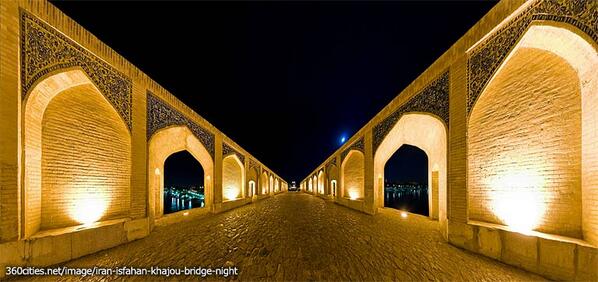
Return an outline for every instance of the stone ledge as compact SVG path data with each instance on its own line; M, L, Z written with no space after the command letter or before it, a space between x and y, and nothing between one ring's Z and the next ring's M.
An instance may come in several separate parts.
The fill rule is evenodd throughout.
M74 226L53 229L40 231L34 234L27 239L32 240L41 238L52 236L57 236L65 234L70 233L78 232L90 229L98 228L102 227L122 223L131 220L127 218L122 219L117 219L98 222L86 225L85 224Z
M214 213L218 213L230 210L247 204L251 203L251 198L240 198L238 199L225 201L219 204L215 204L215 208Z
M127 218L100 222L85 226L78 226L42 231L37 233L27 239L4 243L0 244L0 278L5 277L5 266L46 266L61 263L138 239L147 236L149 232L149 222L147 218L132 220Z
M554 280L585 280L598 281L598 248L582 240L563 236L534 232L519 233L506 226L482 222L471 221L466 224L449 221L449 242L454 245L486 256L511 265L516 266Z
M209 208L204 207L202 208L194 208L180 211L168 214L166 214L155 220L155 226L162 226L169 225L175 223L192 218L196 218L196 217L205 215L211 213Z
M352 209L365 213L369 214L373 214L373 213L366 210L366 207L364 199L352 199L345 197L338 197L340 198L336 198L335 203L342 205L351 209Z

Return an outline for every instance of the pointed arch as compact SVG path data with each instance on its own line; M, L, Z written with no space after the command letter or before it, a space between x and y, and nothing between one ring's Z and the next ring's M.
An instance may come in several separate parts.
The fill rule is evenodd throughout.
M429 214L431 218L440 220L443 225L443 234L446 234L447 204L447 130L446 126L441 119L433 115L424 113L408 113L401 116L381 143L374 156L374 182L375 192L374 203L375 207L380 208L384 207L384 168L387 162L396 151L404 144L412 145L424 151L428 157L428 192Z
M166 159L173 154L185 150L189 152L200 164L204 172L204 187L205 207L204 211L209 211L212 209L213 195L213 159L208 151L187 126L171 126L157 131L152 135L149 141L148 152L148 180L149 208L150 218L156 219L162 217L164 213L163 199L164 195L164 164Z
M521 232L533 230L586 240L594 243L598 242L598 212L590 208L597 205L598 191L589 187L598 187L598 145L595 126L598 122L598 81L595 74L598 69L597 43L572 25L547 21L536 21L531 24L494 74L473 105L468 121L468 193L469 219L506 225ZM517 75L525 69L525 76ZM517 134L504 134L505 130ZM509 128L517 125L516 131Z
M38 80L27 94L23 103L22 128L24 154L22 159L24 196L21 204L23 208L23 235L26 239L40 230L57 228L128 216L126 208L130 200L131 138L127 125L118 112L100 91L81 68L61 69L50 73ZM105 175L114 175L106 182ZM62 197L62 201L54 201L58 197ZM111 197L118 194L118 198Z
M353 200L358 200L363 199L365 195L364 186L364 176L365 172L364 155L360 150L350 150L349 152L341 164L341 174L340 178L341 182L341 196Z

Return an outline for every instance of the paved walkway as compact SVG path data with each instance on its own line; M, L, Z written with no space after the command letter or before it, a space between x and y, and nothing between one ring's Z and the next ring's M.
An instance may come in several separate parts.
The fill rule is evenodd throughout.
M192 218L183 222L157 228L146 238L78 259L65 264L72 267L163 266L177 267L234 265L240 268L240 276L232 279L249 280L369 280L453 280L541 280L542 278L484 257L451 246L442 239L436 222L423 217L413 216L403 219L393 210L387 210L375 216L366 215L306 194L290 192L281 194L222 214ZM93 281L119 280L123 277L91 277ZM159 277L140 277L132 276L128 278L145 281L154 280ZM178 280L198 277L174 277ZM49 277L37 278L41 280L55 280Z

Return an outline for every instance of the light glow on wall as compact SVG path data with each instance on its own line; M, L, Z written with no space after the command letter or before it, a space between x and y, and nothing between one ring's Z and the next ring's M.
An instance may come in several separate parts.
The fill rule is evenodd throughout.
M490 187L495 188L491 194L492 204L492 211L498 218L515 231L526 234L538 227L540 221L544 215L546 210L546 204L544 200L544 195L541 191L544 185L544 179L535 171L531 169L512 169L490 178Z
M88 196L82 199L77 200L70 213L72 218L82 224L87 225L91 224L99 220L104 214L107 208L107 201L94 195L92 196Z
M355 189L350 189L349 192L349 198L352 200L354 200L358 198L359 197L359 193L356 191L355 190L357 189L353 188Z
M238 187L234 187L230 186L226 188L225 187L224 197L228 200L233 200L237 198L240 192L240 190Z

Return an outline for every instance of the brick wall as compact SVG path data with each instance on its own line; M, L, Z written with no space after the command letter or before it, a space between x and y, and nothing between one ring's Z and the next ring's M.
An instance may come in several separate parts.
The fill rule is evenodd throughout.
M19 76L18 59L19 49L17 40L19 33L18 3L11 1L0 1L0 24L1 28L0 37L0 159L0 242L10 241L18 238L19 203L21 199L19 191L19 163L20 157L19 138L20 132L18 127L20 102L19 89Z
M71 88L57 95L49 104L45 111L42 126L42 155L41 230L80 224L75 218L82 208L90 208L81 205L88 197L105 202L105 211L100 219L109 219L127 216L130 205L130 172L131 168L130 153L131 139L126 125L109 103L92 85L88 84Z
M343 163L342 168L342 186L344 191L343 196L346 197L350 197L354 192L355 198L360 198L364 197L364 156L362 152L356 151L351 151L346 157Z
M260 195L267 194L268 188L268 177L266 173L262 173L260 181Z
M231 155L223 159L223 184L222 184L224 200L227 200L227 195L236 195L236 197L228 199L228 200L243 196L241 194L243 186L243 169L239 163L235 156Z
M522 48L517 51L503 67L478 100L469 119L468 145L469 219L498 223L505 223L496 207L496 202L502 195L513 193L515 198L524 197L526 190L533 194L536 203L526 202L519 204L511 199L511 209L523 211L528 206L537 205L540 211L536 230L544 232L581 238L581 98L577 74L566 61L550 52L529 48Z

